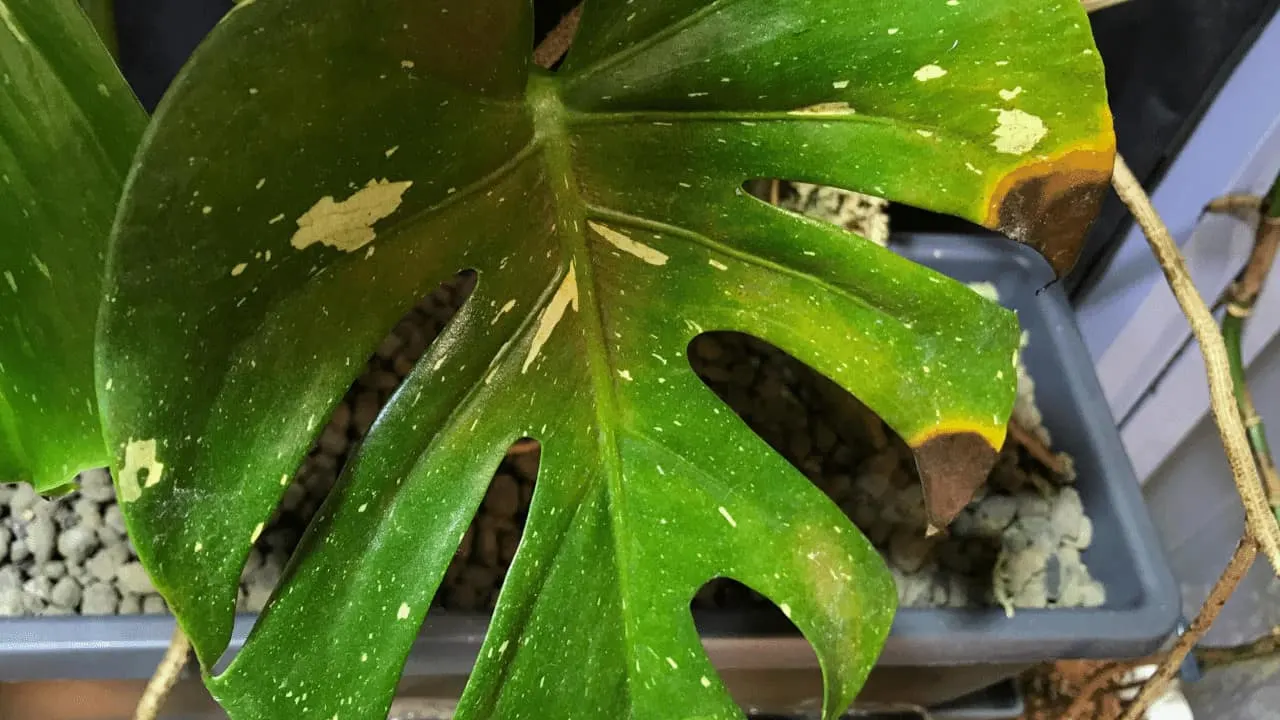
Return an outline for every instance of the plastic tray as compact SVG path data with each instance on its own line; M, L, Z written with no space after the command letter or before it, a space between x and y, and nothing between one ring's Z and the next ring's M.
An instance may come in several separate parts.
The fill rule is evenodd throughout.
M1023 357L1036 381L1038 399L1056 446L1075 456L1082 499L1094 523L1094 541L1084 560L1107 588L1107 605L1094 609L1022 610L1009 619L1001 609L901 609L865 696L930 704L955 698L1010 676L1026 665L1055 658L1112 658L1141 656L1155 650L1174 630L1180 613L1179 596L1068 305L1058 287L1045 287L1052 277L1046 264L1031 251L990 236L927 236L895 238L895 250L960 280L993 282L1031 336ZM67 678L144 678L150 675L169 641L171 617L66 617L0 620L0 680ZM780 614L719 614L698 617L711 659L723 670L755 671L816 669L814 654ZM464 676L471 670L488 618L432 613L407 663L405 677ZM242 645L254 618L237 621L231 651Z

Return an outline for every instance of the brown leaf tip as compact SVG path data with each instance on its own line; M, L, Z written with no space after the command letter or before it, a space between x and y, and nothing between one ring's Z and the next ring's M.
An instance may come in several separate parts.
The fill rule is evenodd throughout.
M983 436L975 432L958 432L934 435L914 450L918 471L921 478L926 515L929 525L935 528L945 528L971 500L979 487L984 484L992 469L997 458L997 452Z
M1034 248L1049 262L1057 276L1061 277L1073 267L1082 249L1087 231L1097 215L1108 188L1114 155L1111 151L1077 150L1052 159L1019 168L1004 177L992 193L986 225Z

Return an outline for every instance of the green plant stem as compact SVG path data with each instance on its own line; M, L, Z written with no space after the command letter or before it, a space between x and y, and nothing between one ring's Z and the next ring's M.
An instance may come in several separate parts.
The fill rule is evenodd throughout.
M1267 437L1265 424L1257 412L1246 382L1241 346L1246 316L1231 314L1230 305L1222 324L1222 332L1227 348L1237 405L1272 510L1280 520L1280 476Z
M1279 176L1266 194L1257 200L1257 207L1261 215L1249 259L1228 289L1226 299L1226 313L1222 323L1222 332L1227 351L1236 402L1267 497L1273 513L1280 519L1280 475L1267 439L1265 426L1257 411L1246 383L1242 346L1244 329L1273 265L1280 243L1280 179Z

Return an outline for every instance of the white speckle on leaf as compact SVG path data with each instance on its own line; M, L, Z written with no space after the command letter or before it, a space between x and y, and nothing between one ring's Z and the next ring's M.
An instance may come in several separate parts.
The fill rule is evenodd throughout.
M12 292L17 293L18 291L18 287L15 279L11 271L6 270L3 274Z
M376 222L390 216L400 207L404 193L413 185L411 181L391 182L384 180L370 180L366 186L341 202L335 202L332 196L324 196L297 220L298 229L291 239L291 246L300 250L319 243L347 252L358 250L374 240L376 236L373 226Z
M709 688L711 685L711 681L705 676L701 676L700 681L701 685L705 688Z
M496 324L501 317L512 310L516 305L516 300L512 299L503 305L495 315L491 321L491 325Z
M284 220L286 216L282 213L275 216L268 221L268 224L274 225Z
M501 655L505 653L509 646L509 641L505 639L498 649L498 654Z
M280 481L280 486L287 486L289 483L289 474L282 474Z
M357 513L362 513L366 511L368 506L368 504L366 503L362 503L357 509Z
M397 614L397 620L403 620L408 618L410 614L410 606L406 603L402 603L399 608Z
M399 149L398 145L387 149L384 154L387 159L391 158Z
M666 660L672 669L677 669L678 665L674 659L670 657L667 657Z
M264 186L266 182L266 178L264 177L258 180L255 186L255 189L260 189Z
M636 257L649 264L660 266L665 264L669 259L667 255L653 248L636 241L628 236L605 225L594 221L587 221L588 226L615 247Z
M202 214L207 215L211 214L214 209L210 206L206 205L202 207Z
M788 603L780 603L779 608L787 618L791 618L791 609Z
M193 547L193 551L197 553L201 552L203 549L203 542L197 541Z
M890 35L895 35L899 32L899 28L895 27L894 28L890 28L887 30L887 34Z
M250 543L251 545L255 543L260 536L264 528L264 523L259 522L255 527L251 534Z
M926 138L931 138L934 134L932 131L920 129L917 129L916 132L919 135Z
M729 512L724 506L720 506L718 509L719 512L730 525L735 528L738 526L735 520Z
M528 353L522 367L522 373L526 373L570 306L577 312L578 306L578 290L576 282L576 270L572 259L569 268L559 287L547 307L543 310Z
M97 89L100 95L104 97L109 97L110 93L109 88L103 83L97 83Z
M628 370L618 370L618 375L624 379L628 381L633 381L633 378L631 374Z
M713 259L708 260L708 264L714 268L721 271L728 271L728 266L720 261Z
M1017 97L1023 90L1021 86L1017 86L1011 90L1005 89L998 90L998 93L1001 98L1006 101L1010 101Z
M832 83L833 89L844 89L848 87L851 81L845 80L839 80Z
M165 465L157 460L157 440L131 440L126 444L124 468L120 472L117 482L121 501L132 502L141 497L142 489L152 487L161 481ZM140 482L139 476L145 470L147 474L144 482Z
M1041 118L1018 109L1008 110L998 110L997 125L992 134L995 138L991 145L999 152L1009 154L1022 155L1029 151L1047 135L1048 131Z
M405 69L412 69L415 67L415 63L410 60L401 60L400 66Z
M231 273L232 276L239 276L244 273L248 266L248 263L240 263L232 268Z
M935 64L928 64L921 67L914 72L913 76L917 81L924 82L940 78L946 75L947 71L941 67Z
M966 161L965 167L972 172L978 175L984 175L983 171Z
M52 275L50 270L46 264L36 255L33 253L31 256L33 262L42 275L47 279L52 279Z

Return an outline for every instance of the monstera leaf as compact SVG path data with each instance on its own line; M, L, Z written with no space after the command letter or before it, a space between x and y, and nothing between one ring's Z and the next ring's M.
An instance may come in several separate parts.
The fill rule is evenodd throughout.
M242 563L316 434L383 335L418 299L463 268L478 272L478 288L386 407L313 524L243 651L208 685L234 718L383 718L403 662L445 569L507 447L524 436L543 443L542 465L524 534L458 717L731 717L738 713L701 648L688 606L698 587L718 575L738 579L772 599L813 644L826 677L826 718L848 706L881 648L895 605L891 579L870 544L818 490L756 438L690 371L685 348L702 331L743 330L781 347L853 391L914 446L932 493L983 474L1001 443L1014 395L1015 318L961 286L840 230L784 213L740 191L750 178L779 177L842 186L973 219L1033 244L1065 269L1108 177L1113 145L1098 59L1076 0L912 0L850 4L839 0L589 0L571 54L556 74L530 67L530 11L526 0L259 0L239 5L205 43L162 104L138 158L114 235L99 363L124 510L138 551L210 671L228 644ZM932 498L941 523L956 509Z
M27 481L46 492L67 484L79 470L108 465L110 455L103 442L94 383L93 338L101 296L101 275L111 224L127 170L147 119L74 0L1 0L0 5L0 482Z

